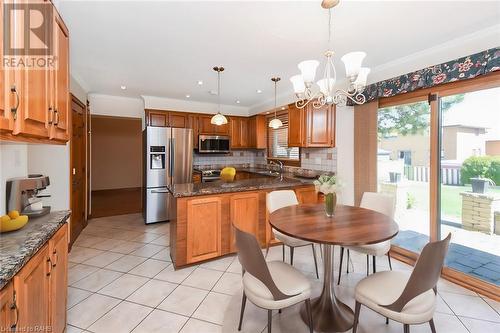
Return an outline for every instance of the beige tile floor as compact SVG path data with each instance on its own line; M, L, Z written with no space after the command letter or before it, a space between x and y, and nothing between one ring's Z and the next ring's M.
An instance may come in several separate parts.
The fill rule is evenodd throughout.
M169 248L169 223L144 225L141 215L133 214L91 220L75 243L69 256L68 319L68 333L81 332L109 333L132 332L150 333L159 332L205 333L236 332L241 299L241 268L236 257L232 256L175 271L170 261ZM500 303L482 297L477 294L441 279L438 286L439 297L434 319L438 332L458 333L463 332L479 333L500 332ZM352 254L352 266L354 272L343 276L336 295L349 306L354 306L353 292L355 284L365 276L366 262L364 256ZM273 315L273 333L309 332L298 315L299 305ZM359 332L402 332L402 325L394 322L386 326L385 319L363 307L361 312ZM321 281L315 278L311 249L307 247L296 249L294 265L309 277L313 285L313 294L318 295L321 289ZM267 312L248 303L243 324L243 332L266 332ZM271 248L268 260L281 260L281 247ZM430 332L428 324L411 327L411 332ZM378 258L378 270L388 270L386 258ZM394 269L409 270L409 266L396 261L392 263Z

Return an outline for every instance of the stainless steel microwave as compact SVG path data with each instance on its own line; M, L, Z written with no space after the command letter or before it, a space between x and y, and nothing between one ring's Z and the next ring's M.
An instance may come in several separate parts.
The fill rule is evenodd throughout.
M199 142L198 149L199 153L226 153L230 152L230 136L206 135L199 135Z

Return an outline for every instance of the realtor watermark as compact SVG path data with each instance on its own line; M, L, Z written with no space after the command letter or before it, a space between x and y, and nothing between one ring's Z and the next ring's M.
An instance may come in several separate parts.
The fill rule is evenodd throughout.
M4 69L21 69L48 70L56 68L57 64L57 60L54 50L54 42L53 17L52 4L49 2L32 2L27 1L18 3L3 3L3 42L2 65Z

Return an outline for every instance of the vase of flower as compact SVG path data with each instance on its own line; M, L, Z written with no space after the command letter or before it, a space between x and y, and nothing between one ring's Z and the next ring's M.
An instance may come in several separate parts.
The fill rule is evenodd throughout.
M314 181L314 184L317 192L323 193L325 197L325 214L329 217L335 216L334 215L337 203L337 193L338 187L335 176L321 175L318 179Z

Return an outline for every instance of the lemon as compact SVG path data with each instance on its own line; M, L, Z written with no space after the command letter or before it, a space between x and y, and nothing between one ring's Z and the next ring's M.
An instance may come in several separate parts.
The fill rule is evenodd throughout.
M12 219L15 219L19 217L20 215L18 211L17 210L13 210L8 212L8 216Z
M13 219L5 220L4 222L3 218L0 224L0 232L5 232L17 230L25 226L28 221L28 216L24 215L23 215Z
M6 222L11 220L11 219L8 215L4 215L0 217L0 223L6 223Z
M233 181L236 174L236 169L232 167L226 167L221 170L220 176L222 180L227 182L231 182Z

